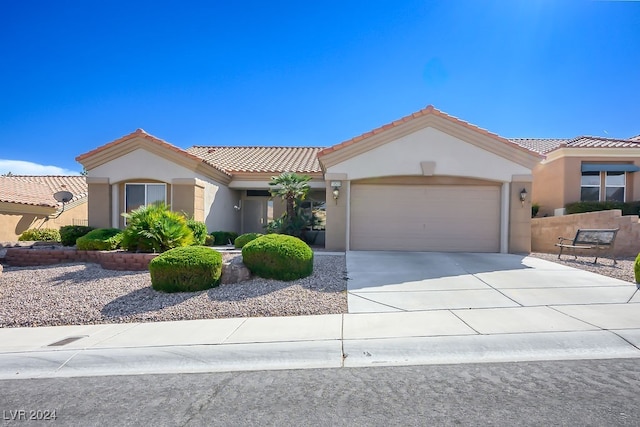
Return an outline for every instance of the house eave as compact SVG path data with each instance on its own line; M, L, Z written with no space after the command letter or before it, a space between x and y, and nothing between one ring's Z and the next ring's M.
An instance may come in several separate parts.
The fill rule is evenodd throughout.
M631 157L640 158L640 150L637 148L626 147L622 148L592 148L578 147L574 148L570 147L562 147L548 153L542 163L545 164L561 158L570 157L593 158L597 157L602 158L621 159L619 160L628 159Z
M56 213L56 208L51 206L46 206L26 204L21 203L0 201L0 212L4 213L17 214L30 214L46 216Z

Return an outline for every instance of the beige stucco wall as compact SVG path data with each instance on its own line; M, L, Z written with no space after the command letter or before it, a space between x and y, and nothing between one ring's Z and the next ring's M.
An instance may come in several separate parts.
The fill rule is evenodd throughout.
M435 162L435 168L431 174L441 176L456 176L506 182L510 181L513 174L531 174L530 169L431 127L427 127L393 141L377 147L328 168L327 174L347 174L349 180L386 176L423 175L421 162Z
M49 228L58 229L62 226L67 225L84 225L87 219L88 213L88 205L86 202L65 210L57 219L50 219L47 217L55 212L51 209L40 209L36 207L19 205L19 204L0 202L0 242L15 242L22 233L28 229L33 228ZM27 210L32 212L23 212Z
M162 182L171 183L174 178L187 178L194 177L195 172L187 168L177 164L165 158L142 149L138 149L94 168L88 171L88 177L108 177L112 184L122 182L143 178L150 178Z
M125 226L122 218L113 219L114 215L120 216L124 209L124 184L135 182L155 182L167 184L167 199L173 210L184 211L198 220L205 222L209 231L222 230L240 232L240 215L233 207L239 200L239 192L228 188L223 184L168 159L142 149L137 149L88 171L88 180L101 182L90 186L90 222L97 224L101 227L111 227L114 222L120 227ZM110 186L109 195L105 194ZM107 181L109 185L102 184ZM175 183L178 188L174 190Z
M92 182L92 178L88 178L88 225L95 228L109 228L112 226L111 219L112 206L111 193L111 187L107 179L95 180L97 182Z
M391 182L396 184L451 185L485 185L489 183L508 186L502 196L502 217L501 236L505 236L500 250L517 253L530 251L530 232L531 198L527 200L525 207L520 206L519 194L523 187L531 194L531 169L507 158L491 152L434 128L427 127L371 149L327 168L326 178L327 192L327 200L331 200L330 180L335 179L343 179L341 194L347 194L349 183L354 181ZM337 206L331 202L327 203L327 226L326 243L328 249L343 250L349 246L346 240L349 233L347 196L342 196ZM518 180L513 177L526 177L529 179Z
M640 223L637 215L622 216L620 209L605 211L541 218L534 218L531 225L532 247L532 252L553 253L558 253L558 249L555 245L560 237L574 239L577 229L604 229L619 228L614 249L615 256L625 256L636 257L640 251ZM589 255L593 252L584 252L585 255Z
M238 203L241 196L239 191L230 189L228 187L202 176L198 176L204 183L204 221L209 231L231 231L240 232L240 212L234 208Z
M581 191L581 167L583 162L594 163L616 163L627 164L631 162L640 167L640 158L627 157L624 161L610 157L591 157L565 156L541 163L533 169L534 184L532 191L532 201L540 205L538 217L549 216L553 215L555 209L563 208L566 204L580 201ZM640 172L627 174L626 187L626 201L640 200ZM600 192L604 194L604 186Z
M510 203L509 218L509 253L529 253L531 249L531 197L527 197L523 204L520 200L520 193L524 188L530 196L532 191L530 182L513 181L510 186L510 192L509 199Z
M343 251L347 249L347 241L348 237L347 226L349 193L350 185L349 181L343 180L340 190L340 197L336 200L333 199L333 190L330 186L330 180L327 180L325 193L326 201L326 221L325 244L325 248L329 250L339 251Z
M540 207L538 216L553 215L554 209L564 206L565 194L565 159L559 159L548 164L540 164L533 169L533 182L531 198L533 203L537 203Z

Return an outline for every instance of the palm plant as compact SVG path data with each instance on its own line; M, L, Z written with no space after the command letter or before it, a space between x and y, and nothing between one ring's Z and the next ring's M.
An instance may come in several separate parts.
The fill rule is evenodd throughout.
M307 175L301 175L291 172L283 172L281 175L272 177L269 183L271 187L270 194L275 197L277 196L282 197L286 204L286 214L292 219L295 215L295 208L297 203L305 199L310 189L308 182L312 179Z
M147 206L143 206L129 213L122 214L127 220L127 227L123 232L122 247L130 251L147 252L162 252L177 247L190 245L193 241L193 233L187 225L187 221L182 214L170 211L168 207L162 203Z
M271 187L270 192L272 196L282 198L286 205L286 210L281 219L274 221L277 226L279 232L300 237L308 221L299 206L300 202L305 199L310 189L309 182L312 178L307 175L301 175L291 172L283 172L281 175L272 177L269 183Z

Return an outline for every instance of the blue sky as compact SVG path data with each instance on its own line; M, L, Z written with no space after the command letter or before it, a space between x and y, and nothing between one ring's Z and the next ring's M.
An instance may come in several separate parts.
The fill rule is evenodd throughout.
M571 137L585 134L624 138L640 134L640 2L551 0L339 1L142 1L24 0L0 4L0 173L62 173L82 170L74 157L140 128L183 149L193 145L237 145L330 146L433 104L438 109L506 137Z

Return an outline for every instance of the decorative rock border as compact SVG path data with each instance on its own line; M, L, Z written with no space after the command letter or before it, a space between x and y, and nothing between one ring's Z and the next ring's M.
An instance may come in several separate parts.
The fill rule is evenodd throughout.
M98 263L103 269L122 271L146 271L151 260L160 254L140 253L135 253L123 251L86 251L56 246L36 246L32 247L8 247L4 256L4 262L9 265L22 267L27 266L50 265L63 263L86 262ZM241 282L251 278L251 272L242 262L242 258L235 258L230 261L223 261L222 268L221 284L229 284ZM2 272L2 265L0 265L0 275Z

